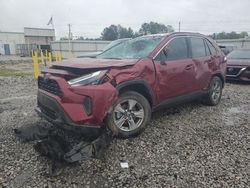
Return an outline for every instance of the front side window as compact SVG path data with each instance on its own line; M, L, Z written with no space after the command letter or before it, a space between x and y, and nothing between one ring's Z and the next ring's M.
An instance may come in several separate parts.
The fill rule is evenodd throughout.
M176 38L169 42L169 43L162 51L159 55L160 55L162 60L168 60L166 61L175 60L184 59L188 58L188 51L186 39L183 37L179 37L181 38Z
M191 45L192 51L192 56L195 57L202 57L206 56L206 51L203 39L201 38L191 37L193 38L190 38Z

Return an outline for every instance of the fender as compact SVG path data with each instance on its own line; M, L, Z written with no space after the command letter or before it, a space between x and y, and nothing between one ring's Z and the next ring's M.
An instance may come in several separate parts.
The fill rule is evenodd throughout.
M153 106L155 105L155 97L152 90L148 84L145 80L129 80L131 81L126 81L118 84L116 87L117 91L118 89L119 94L121 90L130 86L134 86L139 85L143 86L146 90L147 93L145 93L138 91L138 87L135 89L134 90L145 96L145 94L149 97L145 97L149 100L149 104L150 102L152 107Z
M212 77L217 76L222 80L222 86L224 89L225 81L225 77L222 72L218 71L214 71L216 72L213 72L210 78L208 83L208 87L209 87L210 79L211 81Z

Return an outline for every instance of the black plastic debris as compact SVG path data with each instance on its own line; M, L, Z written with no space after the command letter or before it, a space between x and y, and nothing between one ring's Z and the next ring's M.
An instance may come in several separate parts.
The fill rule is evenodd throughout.
M61 136L55 135L49 135L47 139L40 140L34 144L34 149L42 155L51 158L52 160L63 161L64 161L64 155L69 151L71 147L70 146Z
M47 138L50 133L55 129L51 126L47 126L47 127L39 125L33 126L32 124L32 126L17 128L19 129L13 129L15 134L21 141L25 142L37 140Z
M49 136L45 139L37 141L33 146L35 150L43 156L45 156L51 159L51 163L49 171L49 174L55 176L53 175L58 175L60 169L63 165L65 163L64 158L65 153L69 151L71 147L70 148L70 144L66 142L63 138L63 137L56 135L47 135Z
M91 142L81 142L73 147L70 151L66 153L64 157L65 161L70 162L70 163L82 160L87 160L92 158L96 158L99 159L103 157L105 151L108 147L109 146L112 139L107 133L103 133L102 135L93 141Z
M49 175L54 176L59 174L62 167L66 164L68 164L86 160L93 159L93 158L100 159L104 156L105 151L111 143L112 138L104 128L103 133L98 137L92 141L81 141L77 144L72 145L70 142L65 139L65 136L58 135L58 132L55 127L31 126L26 128L14 129L15 135L23 141L36 141L33 146L34 148L40 155L48 157L51 161L51 163L49 171ZM81 139L84 140L84 138Z

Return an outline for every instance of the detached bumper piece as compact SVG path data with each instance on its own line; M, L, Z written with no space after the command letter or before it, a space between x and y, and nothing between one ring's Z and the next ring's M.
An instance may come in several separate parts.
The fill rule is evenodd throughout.
M26 142L29 141L37 141L33 146L36 151L40 154L49 158L52 162L49 170L49 175L52 176L59 175L64 164L72 163L86 160L94 158L98 159L102 158L106 150L109 146L113 138L103 129L103 133L100 133L98 137L93 137L91 141L81 141L79 144L73 145L62 136L62 131L53 127L46 127L39 125L36 126L25 127L17 129L14 129L15 136ZM67 134L65 131L63 135Z

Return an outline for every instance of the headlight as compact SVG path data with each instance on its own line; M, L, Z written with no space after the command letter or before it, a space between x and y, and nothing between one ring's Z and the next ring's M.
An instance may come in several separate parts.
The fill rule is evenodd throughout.
M100 71L94 72L90 74L79 77L68 81L68 82L71 86L88 85L95 85L99 83L100 81L104 76L106 74L107 70L103 70L105 71Z

